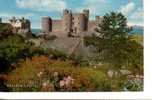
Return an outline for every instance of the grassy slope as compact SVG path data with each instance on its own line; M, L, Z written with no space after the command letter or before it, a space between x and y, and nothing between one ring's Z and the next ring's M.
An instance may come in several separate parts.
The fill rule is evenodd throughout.
M133 38L134 36L134 40L143 45L144 41L144 36L142 35L134 35Z

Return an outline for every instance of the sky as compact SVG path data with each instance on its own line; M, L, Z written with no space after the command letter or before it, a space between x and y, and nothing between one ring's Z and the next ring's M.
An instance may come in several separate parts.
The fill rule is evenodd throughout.
M9 18L15 16L18 18L24 17L28 19L30 19L32 28L41 28L41 18L44 16L49 16L53 19L61 19L63 11L63 9L69 9L73 11L74 12L82 12L83 9L89 9L90 11L90 19L93 20L94 20L96 15L98 15L102 16L112 11L122 12L127 18L128 20L128 24L131 25L139 25L143 26L143 18L144 14L143 5L143 0L0 0L0 17L2 18L3 22L7 22Z

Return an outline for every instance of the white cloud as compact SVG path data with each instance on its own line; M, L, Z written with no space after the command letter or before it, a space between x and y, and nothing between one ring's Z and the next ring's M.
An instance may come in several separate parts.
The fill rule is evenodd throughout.
M130 17L132 19L142 19L144 15L143 9L141 8L139 8L134 12L133 13Z
M129 2L129 3L125 5L120 8L120 12L124 14L124 15L128 15L129 14L133 11L134 11L135 7L135 4L133 2Z
M63 0L16 0L16 3L19 8L30 9L36 11L44 11L48 12L55 11L59 11L59 12L64 9L65 9L67 5L65 1Z
M143 17L144 19L143 13L143 9L141 8L137 8L134 2L129 2L128 4L121 6L119 10L117 11L119 11L125 15L126 16L127 16L128 21L128 25L131 26L136 25L143 26Z
M144 12L142 8L139 8L135 10L129 17L130 23L129 21L130 26L131 24L143 26L144 22L143 23L144 17Z
M90 13L90 19L94 19L95 15L101 15L101 12L106 11L104 10L108 8L107 4L106 6L107 1L105 0L84 0L83 2L83 6L76 8L76 11L79 12L83 10L84 9L89 9Z

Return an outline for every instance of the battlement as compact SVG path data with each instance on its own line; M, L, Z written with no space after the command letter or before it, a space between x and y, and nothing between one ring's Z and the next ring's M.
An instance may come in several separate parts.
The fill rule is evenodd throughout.
M61 18L62 19L54 20L50 18L51 17L44 18L43 16L42 21L42 28L43 32L54 34L55 33L69 34L71 34L75 36L79 36L85 32L93 32L95 28L99 23L100 22L102 21L102 17L98 16L95 17L97 18L93 21L89 21L89 11L90 10L86 9L79 13L74 13L70 10L65 9L64 11L63 9L63 14ZM51 19L51 21L49 20Z

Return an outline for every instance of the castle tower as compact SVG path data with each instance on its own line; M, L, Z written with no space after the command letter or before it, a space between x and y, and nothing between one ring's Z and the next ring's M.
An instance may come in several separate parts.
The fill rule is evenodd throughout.
M42 20L42 31L46 33L48 33L52 31L52 19L49 17L43 17Z
M83 10L83 12L85 16L85 31L89 30L88 29L89 17L89 11L90 10L87 9Z
M65 32L70 33L72 29L72 12L68 10L65 9L63 12L62 25L64 33Z
M76 34L80 33L84 31L85 31L85 23L86 25L85 20L85 15L81 13L80 14L76 14L74 15L74 19L73 24L74 22L73 28L73 32Z

